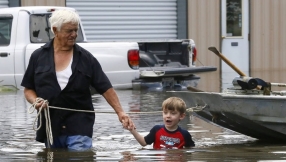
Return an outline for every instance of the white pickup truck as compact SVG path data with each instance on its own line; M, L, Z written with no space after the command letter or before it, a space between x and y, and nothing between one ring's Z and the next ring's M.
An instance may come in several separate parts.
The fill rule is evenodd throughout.
M140 89L145 86L141 83L147 83L144 85L154 85L167 86L174 85L179 82L177 78L181 81L190 81L185 83L196 85L199 77L192 74L196 72L216 71L215 67L204 67L198 68L194 66L194 42L191 40L180 40L161 42L156 41L152 42L87 42L84 30L80 22L80 28L78 32L77 43L90 52L97 58L106 74L110 80L114 88L121 89ZM20 85L30 57L33 51L46 43L53 38L48 19L52 12L57 9L64 8L74 10L73 8L48 6L37 6L33 7L21 7L5 8L0 10L0 86L10 86L19 89L23 89ZM185 54L180 53L181 49L181 44L185 44ZM179 54L181 60L176 60ZM175 63L171 60L176 57ZM170 51L166 53L165 47ZM172 49L179 49L180 51L175 51Z
M17 87L19 89L23 89L20 85L30 57L33 51L54 37L50 30L50 26L48 22L48 19L53 10L62 7L17 7L15 8L6 8L0 10L0 81L0 85L13 86ZM78 44L93 54L99 61L103 69L111 81L115 88L132 88L132 80L139 76L138 64L134 66L134 70L130 67L128 62L130 57L127 55L139 55L139 48L137 42L105 42L87 43L86 37L82 25L80 28L77 39Z

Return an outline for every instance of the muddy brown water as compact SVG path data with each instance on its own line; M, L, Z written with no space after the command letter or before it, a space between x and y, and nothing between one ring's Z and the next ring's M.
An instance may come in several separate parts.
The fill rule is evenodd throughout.
M95 111L98 111L94 127L93 146L92 150L84 152L73 152L61 149L45 149L44 145L35 141L35 133L33 129L33 123L37 113L29 114L27 110L30 105L26 101L23 95L23 91L14 91L12 92L0 92L0 162L5 161L46 161L50 162L59 161L197 161L201 162L208 161L241 161L245 162L260 161L258 162L286 161L286 146L282 143L264 143L253 138L236 133L205 121L198 117L188 114L185 119L181 121L180 126L190 131L196 144L195 148L187 149L159 150L153 150L151 146L141 147L131 135L128 131L123 129L112 109L100 95L93 95L93 100ZM127 90L117 90L121 103L126 112L131 112L130 115L136 125L138 131L143 135L147 134L154 124L162 124L162 114L157 111L161 111L161 104L163 100L170 96L168 92L147 92Z

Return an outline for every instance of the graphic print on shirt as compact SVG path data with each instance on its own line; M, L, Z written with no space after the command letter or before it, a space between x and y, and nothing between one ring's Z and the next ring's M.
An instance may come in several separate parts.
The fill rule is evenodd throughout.
M160 137L161 145L159 145L163 148L173 148L173 147L178 145L180 144L180 140L179 138L175 138L161 135Z

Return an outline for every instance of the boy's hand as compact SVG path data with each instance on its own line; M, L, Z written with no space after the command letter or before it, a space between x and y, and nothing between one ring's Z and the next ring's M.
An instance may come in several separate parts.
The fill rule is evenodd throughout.
M135 126L133 122L128 115L123 112L119 113L118 114L119 120L120 120L123 126L123 128L127 129L131 131L131 130L135 129Z

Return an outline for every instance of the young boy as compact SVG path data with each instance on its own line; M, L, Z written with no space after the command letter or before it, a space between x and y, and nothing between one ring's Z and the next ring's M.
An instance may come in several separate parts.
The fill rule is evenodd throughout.
M172 148L184 148L196 146L195 145L189 132L179 127L178 124L185 116L186 109L186 105L184 101L181 99L177 97L171 97L167 99L162 103L163 117L164 125L156 125L151 129L149 134L148 135L144 137L139 134L136 130L137 129L130 130L131 133L139 143L143 146L149 145L153 143L153 147L154 149L158 149L165 148L165 149Z

